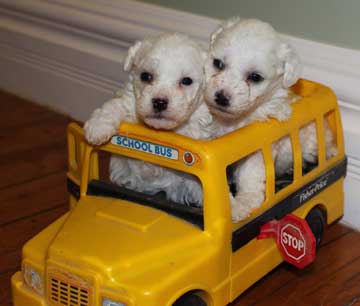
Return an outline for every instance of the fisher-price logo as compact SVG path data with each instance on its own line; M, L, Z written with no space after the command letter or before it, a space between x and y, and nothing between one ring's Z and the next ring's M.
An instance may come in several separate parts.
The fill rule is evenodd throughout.
M313 184L300 194L300 203L302 203L309 199L315 195L323 189L328 186L328 177L326 177L318 181Z
M136 150L146 153L154 155L163 157L174 160L178 160L178 150L173 148L140 140L138 139L132 138L125 136L118 135L111 138L111 143L115 145Z

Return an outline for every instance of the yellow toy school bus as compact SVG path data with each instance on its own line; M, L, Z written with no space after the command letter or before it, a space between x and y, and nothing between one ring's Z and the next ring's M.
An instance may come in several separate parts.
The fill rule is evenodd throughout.
M310 227L312 238L319 245L326 223L332 223L343 215L343 182L346 169L341 122L336 98L330 89L312 82L301 80L293 89L302 99L293 104L294 114L288 122L281 123L275 120L264 123L255 123L213 141L198 141L171 133L156 131L137 125L124 124L109 144L97 147L86 144L81 127L73 123L68 127L69 157L68 185L71 196L71 210L28 242L23 249L22 269L12 277L13 302L15 306L136 306L205 306L225 306L251 285L283 261L284 256L301 262L309 245L304 233L291 222L278 228L279 235L278 243L273 239L256 239L269 236L269 228L291 216L297 220L304 219ZM156 164L195 176L201 182L203 190L203 207L194 207L167 202L163 194L151 196L113 185L101 177L103 169L102 157L104 153L121 155ZM229 183L231 186L231 165L259 150L263 153L266 172L266 193L264 203L245 220L237 223L232 223L229 196ZM289 137L293 151L293 167L285 176L277 177L271 147L282 137ZM302 160L299 130L308 124L316 124L318 151L317 160L309 165ZM329 123L336 140L337 155L327 159L324 136L324 121Z

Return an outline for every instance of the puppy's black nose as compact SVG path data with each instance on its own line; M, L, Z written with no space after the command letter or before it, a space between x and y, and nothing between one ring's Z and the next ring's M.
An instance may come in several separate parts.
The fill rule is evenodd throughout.
M152 100L153 108L156 113L161 112L167 109L168 103L168 99L154 98Z
M222 90L215 92L215 102L220 106L224 107L228 107L230 105L230 101L228 97L225 95L223 90Z

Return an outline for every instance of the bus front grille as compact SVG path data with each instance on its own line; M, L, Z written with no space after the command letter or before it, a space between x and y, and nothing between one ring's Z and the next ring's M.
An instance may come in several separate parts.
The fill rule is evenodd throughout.
M50 282L49 287L50 291L49 294L49 298L51 305L62 306L91 306L90 293L89 289L73 282L70 283L58 278L54 276L50 276L49 281Z

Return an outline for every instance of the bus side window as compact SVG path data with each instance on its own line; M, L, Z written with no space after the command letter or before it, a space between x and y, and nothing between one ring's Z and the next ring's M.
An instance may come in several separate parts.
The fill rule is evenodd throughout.
M337 141L337 128L336 124L335 111L331 111L324 115L324 128L325 136L326 154L326 158L327 160L336 155L337 155L338 150L336 149L338 148Z
M294 158L293 149L291 141L290 136L288 135L276 141L272 144L272 153L274 162L275 176L275 192L277 192L289 185L293 182L294 164Z
M302 174L305 175L318 166L318 138L316 125L315 121L311 121L311 122L300 128L299 134L302 153Z
M236 208L232 210L233 219L242 220L253 210L261 206L265 199L266 184L265 165L262 150L258 150L228 166L226 170L228 184L230 196L235 197Z

